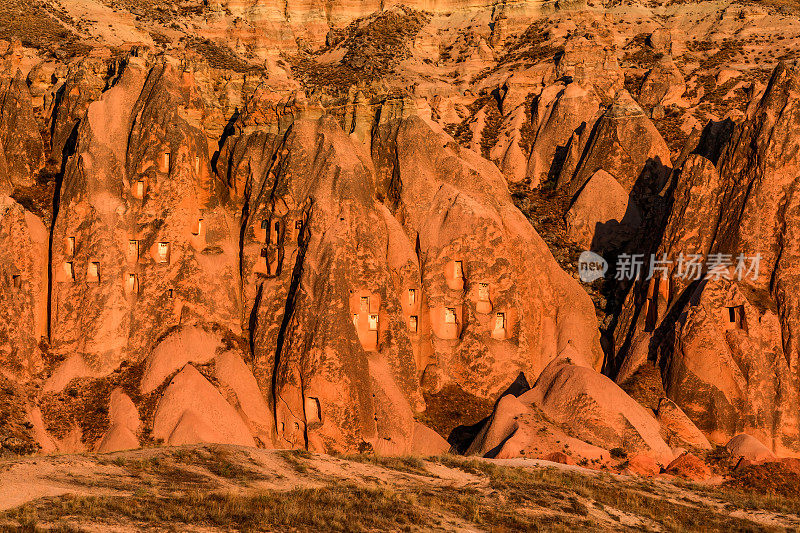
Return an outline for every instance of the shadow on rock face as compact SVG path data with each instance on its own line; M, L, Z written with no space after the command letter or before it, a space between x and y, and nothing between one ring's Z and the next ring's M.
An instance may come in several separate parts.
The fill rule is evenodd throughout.
M590 250L594 252L602 254L607 251L618 250L624 247L634 236L641 222L641 216L640 211L632 199L628 203L625 213L621 220L613 219L603 222L597 222L594 231L594 236L591 243Z
M461 454L465 454L472 443L484 427L491 420L491 415L472 425L461 425L452 430L447 440L452 446L451 450ZM520 372L517 377L502 394L499 395L495 405L495 409L502 398L508 395L519 396L530 390L530 386L524 373Z

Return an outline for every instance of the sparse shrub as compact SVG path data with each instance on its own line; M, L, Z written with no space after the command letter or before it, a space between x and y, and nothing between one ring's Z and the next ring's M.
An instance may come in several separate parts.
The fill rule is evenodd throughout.
M340 34L330 41L328 45L319 51L284 57L290 64L293 72L308 89L321 91L339 97L346 95L351 87L360 84L368 84L392 73L400 61L410 56L409 44L429 18L428 14L402 6L395 10L389 10L355 20ZM321 64L316 61L317 56L330 50L336 46L347 50L342 60L333 64Z
M338 455L339 458L348 461L372 464L385 468L401 472L420 475L430 475L425 466L424 461L417 457L407 456L378 456L370 454L359 454L357 455Z
M316 469L307 462L312 456L309 451L303 450L285 450L280 452L281 457L293 468L296 473L305 474Z
M627 453L624 449L617 447L609 450L611 457L617 459L622 459L627 458L628 454Z

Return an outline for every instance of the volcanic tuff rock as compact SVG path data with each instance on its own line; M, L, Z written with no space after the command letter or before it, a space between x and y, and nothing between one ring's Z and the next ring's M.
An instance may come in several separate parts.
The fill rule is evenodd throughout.
M635 474L633 475L648 477L656 475L660 472L661 468L650 456L637 453L627 457L627 464L623 472L627 474Z
M653 2L633 8L625 2L495 2L454 0L443 3L291 2L279 7L261 0L191 1L181 4L92 2L102 24L75 1L40 14L19 12L0 48L0 366L11 400L14 438L26 432L44 451L115 450L157 443L211 441L323 451L374 451L381 454L440 453L447 437L471 454L499 457L531 456L609 464L622 447L645 472L652 458L666 467L681 446L700 454L744 431L778 454L798 453L797 240L798 74L776 61L797 57L800 19L768 5ZM676 260L694 254L762 255L759 276L699 280L677 279L677 261L662 280L626 282L612 277L582 286L575 280L579 246L613 257L626 251ZM534 383L493 402L522 372ZM686 455L675 471L703 470ZM0 5L0 21L16 8Z
M132 59L115 85L90 105L79 129L75 155L67 165L53 231L50 337L54 353L80 353L95 370L107 373L125 359L139 360L167 329L200 317L205 321L237 329L239 316L234 289L237 277L237 232L232 229L232 216L215 197L217 183L208 168L207 142L191 115L203 113L190 75L166 61L152 70Z
M491 457L504 458L525 456L543 458L554 452L564 453L581 461L608 462L610 449L622 448L647 454L664 466L673 459L672 451L659 435L660 427L653 415L627 395L610 380L591 368L570 345L545 368L532 388L516 397L512 395L503 396L467 452Z
M601 444L608 449L623 448L649 453L658 463L667 464L674 455L659 434L660 428L652 413L637 403L606 377L590 368L577 358L565 354L548 365L529 393L530 400L552 419L571 428L575 435L587 441Z
M708 279L694 282L654 280L631 294L625 309L638 313L631 330L626 319L621 321L618 332L652 330L657 334L650 344L649 357L660 362L667 393L714 443L723 443L741 431L751 432L781 454L797 448L797 408L798 380L794 361L798 358L794 339L796 291L787 289L796 282L793 267L795 242L792 236L798 145L798 75L783 64L775 69L763 97L751 104L745 121L736 127L715 165L700 155L690 155L677 172L673 208L656 255L676 259L682 254L724 254L731 266ZM638 306L634 302L645 290L647 295ZM757 273L752 269L756 255L760 258ZM625 336L618 336L624 354Z
M145 361L139 394L152 394L175 371L190 361L200 364L226 357L224 344L244 330L249 335L255 379L243 397L223 371L216 377L249 422L249 427L205 378L187 365L164 391L153 418L153 438L176 443L208 439L253 444L251 432L267 445L304 445L321 450L356 448L365 441L382 453L407 453L422 433L412 415L423 408L418 376L436 389L453 380L475 395L492 395L521 370L537 374L568 341L580 347L598 369L602 361L588 298L556 264L530 225L512 205L498 170L471 153L426 140L438 136L401 101L385 101L372 140L348 136L337 123L297 98L290 105L244 110L215 160L219 175L209 167L208 135L201 125L205 110L192 74L167 58L151 67L132 56L111 88L89 105L64 176L52 237L49 354L59 362L54 375L66 375L47 389L58 393L73 379L104 377L126 361ZM133 443L114 423L99 446L108 449ZM240 366L235 372L248 381L251 370ZM203 419L212 404L219 418ZM258 386L266 393L267 405L257 398ZM202 408L185 403L209 398ZM375 200L376 194L387 198L388 206Z
M671 167L671 154L665 142L653 124L645 115L641 108L626 91L622 91L598 121L589 137L584 150L578 159L569 159L575 152L570 152L559 177L559 187L565 187L571 195L576 194L597 171L602 169L615 178L627 192L631 192L635 185L645 188L659 188Z
M112 391L109 404L109 429L95 448L100 452L109 452L130 449L139 447L139 441L136 434L141 426L141 422L137 408L129 396L124 393L120 387Z
M681 455L664 468L666 473L675 475L693 480L704 480L710 478L712 474L708 466L704 463L695 455L687 452Z
M775 455L757 439L750 435L745 433L739 433L732 438L724 445L734 458L742 458L749 461L756 462L766 461L775 459Z
M487 419L466 451L467 454L499 459L521 457L543 458L549 460L560 457L561 461L600 464L608 461L610 457L608 450L584 441L570 435L571 430L551 420L534 404L527 400L523 403L524 393L520 398L508 393L499 399L491 416Z
M600 112L600 101L593 91L584 89L578 82L574 81L565 87L559 84L545 88L539 98L534 119L539 125L528 163L528 174L533 185L545 182L558 174L558 165L566 156L568 148L576 132L580 134L587 130L591 130Z
M666 107L679 101L686 90L686 84L683 75L674 63L670 55L666 55L649 71L640 88L638 102L646 109L651 109L659 105Z
M712 447L708 440L700 430L682 410L673 401L666 397L664 397L659 400L656 416L667 436L666 440L672 447L685 446L698 449L710 450Z
M588 181L576 196L565 216L568 237L587 250L619 249L635 234L641 222L641 215L635 202L618 182L604 170L599 169Z
M43 167L45 157L42 139L37 129L30 93L21 72L17 70L16 74L5 72L0 78L0 140L0 193L10 193L14 188L32 185L36 174Z
M0 195L0 242L4 243L0 248L3 269L0 296L0 337L5 341L0 344L0 363L4 372L21 379L25 375L30 375L42 370L42 361L39 340L46 335L47 323L47 264L48 232L41 220L9 197Z

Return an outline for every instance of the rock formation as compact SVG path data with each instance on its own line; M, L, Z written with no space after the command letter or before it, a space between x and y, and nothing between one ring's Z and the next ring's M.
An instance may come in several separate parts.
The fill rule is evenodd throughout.
M151 445L214 442L251 446L394 455L440 453L448 449L494 458L534 457L655 475L661 466L674 475L707 478L703 455L722 444L744 457L778 456L800 454L798 403L797 193L800 75L783 62L765 79L766 49L747 35L779 33L782 58L798 53L796 37L772 16L773 7L739 6L746 17L713 5L701 16L689 4L631 9L564 1L360 3L289 2L279 7L263 0L216 0L195 5L98 6L109 23L99 24L72 3L56 8L48 23L63 29L63 40L49 43L25 24L12 27L0 53L0 373L15 414L7 435L24 435L44 452L113 451ZM604 279L581 283L578 257L584 249L600 253L610 266ZM618 261L633 254L643 257L638 279L624 279ZM708 27L707 13L715 13L719 28Z
M618 249L634 236L641 222L641 214L635 202L616 179L601 168L591 177L576 196L565 216L568 237L586 250L595 250Z
M671 166L671 157L669 149L658 131L639 106L627 92L622 91L598 121L589 138L583 153L570 152L559 177L559 186L566 187L570 194L575 195L598 170L603 170L615 178L626 192L631 192L635 185L649 189L659 189ZM575 153L579 159L569 159ZM569 173L574 167L574 173Z
M797 407L798 381L794 371L793 292L786 289L793 283L791 222L795 168L798 76L784 65L778 65L763 96L751 104L747 116L721 150L717 164L700 154L690 155L675 175L673 207L655 256L673 259L668 281L656 278L649 284L647 297L639 307L631 297L626 309L638 311L632 330L654 331L647 355L661 366L665 392L714 443L722 444L741 431L752 433L781 454L797 449ZM717 260L718 267L708 266L694 274L688 258L692 254ZM690 276L675 276L679 267ZM621 321L620 333L632 322ZM624 351L626 347L623 335L618 337Z
M339 124L299 97L279 105L256 96L243 112L210 167L208 132L202 125L206 109L192 74L167 58L152 64L130 56L113 85L87 106L61 186L51 239L48 354L58 362L45 390L59 394L71 381L100 379L127 362L143 365L137 395L160 395L152 420L152 438L173 444L205 440L272 446L302 446L319 450L356 449L365 444L382 454L440 447L413 418L424 408L420 385L435 391L454 381L472 394L491 397L520 371L536 374L569 342L579 347L599 370L602 361L588 298L556 264L528 222L514 209L498 170L471 153L427 141L438 137L401 99L383 102L372 138L349 137ZM134 445L134 428L113 421L97 448L106 450ZM215 386L192 365L216 364ZM34 237L42 247L48 239L40 224ZM42 250L27 255L44 260L48 255ZM9 282L23 287L18 275Z
M30 93L21 72L4 72L0 80L0 153L0 193L8 194L18 187L31 186L34 182L36 175L43 166L45 157L43 143L34 116Z
M0 337L4 340L0 345L0 359L4 373L12 375L19 379L39 372L42 368L42 355L39 346L40 339L46 336L48 320L47 315L48 282L47 269L48 231L42 221L8 196L0 196L0 235L3 245L0 249L0 256L3 264L0 297Z
M504 396L498 403L493 414L473 444L471 452L494 457L509 457L530 456L543 458L555 451L573 456L575 460L608 461L609 450L619 448L643 453L665 466L673 460L673 452L660 436L660 426L654 415L627 395L609 379L589 367L584 359L570 346L546 367L532 388L517 398L511 395Z

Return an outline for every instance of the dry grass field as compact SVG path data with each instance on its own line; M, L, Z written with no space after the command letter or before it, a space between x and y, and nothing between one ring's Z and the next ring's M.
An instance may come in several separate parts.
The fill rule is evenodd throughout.
M639 530L684 531L776 531L800 527L800 499L776 494L758 494L743 486L694 484L674 479L643 479L530 460L489 461L452 456L427 458L384 458L366 455L330 456L298 451L269 451L214 445L147 449L122 453L73 456L31 457L0 462L0 529L8 531L127 531L136 530L163 531L272 531L281 530L374 531L378 530L415 531L465 530L476 531L630 531Z

